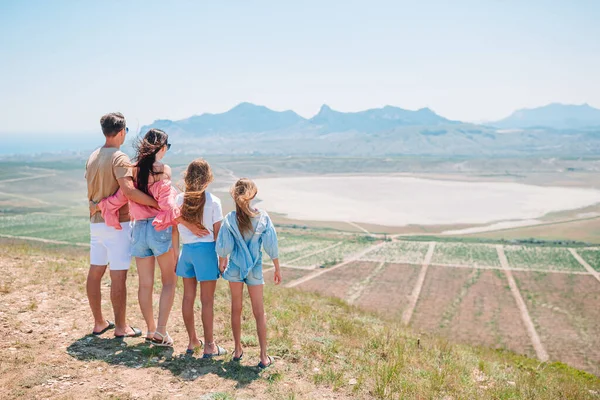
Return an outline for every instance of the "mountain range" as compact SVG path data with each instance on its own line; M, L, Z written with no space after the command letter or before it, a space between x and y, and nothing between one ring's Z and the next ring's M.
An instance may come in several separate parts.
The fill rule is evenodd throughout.
M413 111L391 106L356 112L339 112L324 104L314 117L307 119L292 111L275 111L263 106L242 102L227 112L216 114L207 113L176 121L162 119L140 129L142 134L152 127L165 130L175 141L187 144L184 151L203 153L316 154L380 155L393 154L476 155L525 155L529 154L578 155L600 154L600 111L588 105L573 105L551 104L540 108L519 110L502 120L481 125L449 120L426 108Z

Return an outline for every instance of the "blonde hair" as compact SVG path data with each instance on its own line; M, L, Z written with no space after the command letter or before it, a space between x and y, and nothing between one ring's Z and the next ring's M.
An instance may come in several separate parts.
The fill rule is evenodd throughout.
M203 214L206 201L206 195L205 191L208 186L214 179L212 171L207 161L203 159L196 159L189 164L184 175L185 188L184 199L181 211L182 218L187 222L195 224L204 228L203 221Z
M251 218L252 218L259 214L251 208L250 205L251 200L256 196L258 192L257 187L253 181L247 178L240 178L234 185L231 190L231 194L236 205L236 218L239 229L242 234L245 232L252 232L253 228Z

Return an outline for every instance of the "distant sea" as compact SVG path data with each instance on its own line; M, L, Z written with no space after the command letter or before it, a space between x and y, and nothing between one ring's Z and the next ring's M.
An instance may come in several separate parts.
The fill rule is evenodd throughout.
M57 153L69 151L78 152L87 152L101 146L104 142L104 138L101 132L96 133L89 133L78 135L72 134L68 135L46 134L24 134L22 133L14 134L0 133L0 155L26 155L44 153ZM123 147L131 148L129 141Z

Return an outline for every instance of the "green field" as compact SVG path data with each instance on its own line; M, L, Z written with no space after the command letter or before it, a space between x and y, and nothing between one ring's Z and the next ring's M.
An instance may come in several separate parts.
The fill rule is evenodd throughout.
M384 246L377 249L364 255L360 260L384 261L390 263L406 263L415 264L422 263L429 247L429 243L422 242L399 241L387 243Z
M551 271L555 270L564 271L585 271L584 267L580 265L578 261L571 255L567 249L563 248L524 246L506 246L503 248L511 268L527 269L543 271Z
M319 266L329 264L334 264L345 260L359 252L374 244L374 243L349 239L347 239L338 245L325 251L300 259L290 265L305 266Z
M577 252L589 265L597 271L600 271L600 249L578 249Z
M496 249L493 245L454 243L442 243L436 243L435 250L432 259L432 264L448 264L467 265L479 267L500 267L500 263Z

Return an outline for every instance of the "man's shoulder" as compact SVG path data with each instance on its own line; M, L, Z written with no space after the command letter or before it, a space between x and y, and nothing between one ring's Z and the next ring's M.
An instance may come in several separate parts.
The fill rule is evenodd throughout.
M118 149L114 149L114 151L112 155L112 160L115 161L125 161L130 162L130 160L129 156L125 153Z
M100 152L101 148L97 148L92 152L88 158L87 164L89 164L89 163L97 158Z

